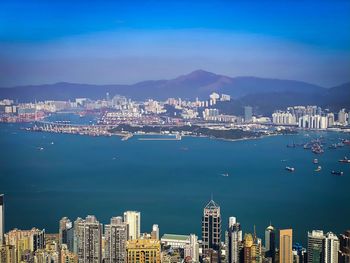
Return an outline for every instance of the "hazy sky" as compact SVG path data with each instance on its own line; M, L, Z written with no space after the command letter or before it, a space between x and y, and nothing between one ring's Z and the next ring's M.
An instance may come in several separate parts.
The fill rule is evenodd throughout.
M350 0L326 0L322 1L301 0L251 1L247 0L215 1L160 1L81 1L64 1L0 0L0 86L51 83L63 81L85 83L132 83L143 80L172 78L197 69L202 69L230 76L253 76L302 80L325 86L337 85L350 80Z

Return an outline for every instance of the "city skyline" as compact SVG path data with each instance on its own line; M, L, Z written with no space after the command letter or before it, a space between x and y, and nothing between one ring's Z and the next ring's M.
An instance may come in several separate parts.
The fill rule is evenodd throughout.
M204 262L251 263L274 262L275 253L280 257L279 262L288 263L296 262L347 263L350 258L350 230L345 230L337 236L331 232L325 233L321 230L314 230L307 232L308 240L304 247L293 240L293 229L277 229L270 223L265 232L264 240L258 237L256 231L244 233L244 237L239 223L235 217L230 216L225 224L221 224L220 206L212 199L203 207L202 228L202 240L192 233L187 235L175 233L170 234L164 233L160 239L158 224L154 225L147 231L140 231L140 235L136 238L129 234L134 231L135 226L130 227L130 223L136 223L129 218L137 216L139 221L141 213L137 211L125 211L123 216L115 216L110 219L110 224L102 225L94 215L89 215L84 219L78 217L73 223L65 216L59 222L58 233L46 233L45 229L32 228L28 230L12 229L4 234L4 243L0 245L0 262L19 262L20 258L27 261L49 258L53 262L116 262L120 263L146 261L157 263L165 262L178 248L180 252L178 256L187 262ZM279 243L275 238L277 230L279 234ZM220 238L223 232L226 238ZM181 251L184 253L181 257Z

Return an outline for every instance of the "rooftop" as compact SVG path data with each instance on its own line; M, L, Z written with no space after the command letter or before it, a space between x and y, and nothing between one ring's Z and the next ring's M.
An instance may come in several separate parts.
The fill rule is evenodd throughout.
M161 239L179 240L184 241L185 241L189 240L190 236L189 235L185 235L169 234L164 234Z
M215 202L212 198L206 206L205 209L217 209L221 207L217 204Z

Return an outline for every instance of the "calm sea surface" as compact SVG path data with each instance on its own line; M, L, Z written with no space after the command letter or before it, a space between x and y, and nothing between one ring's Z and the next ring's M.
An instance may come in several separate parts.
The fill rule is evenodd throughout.
M252 231L255 223L259 237L263 237L263 231L270 221L278 228L293 228L295 241L301 242L306 246L306 231L314 229L321 229L338 233L350 228L350 164L341 164L337 161L345 156L350 157L350 146L334 150L326 149L325 153L317 156L301 147L287 149L286 144L294 142L299 143L308 141L313 137L324 136L329 144L341 138L350 138L349 134L329 132L309 133L309 137L304 133L286 136L277 136L254 140L230 142L203 138L184 138L180 141L140 141L135 137L127 141L122 141L117 137L97 137L29 132L19 129L24 125L0 124L0 192L6 193L6 230L17 228L25 229L33 227L44 228L49 232L58 232L58 222L61 217L67 216L74 220L77 216L84 217L89 214L95 214L102 224L109 222L110 217L120 215L126 210L141 210L142 231L149 232L153 223L159 224L162 233L175 233L182 234L197 233L200 237L202 209L213 194L215 201L220 204L225 227L229 216L236 216L241 223L244 231ZM323 170L318 173L314 172L316 165L312 162L314 158L318 158ZM345 175L337 178L329 173L332 169L344 171ZM286 165L295 167L295 173L285 171ZM228 172L228 177L221 176Z

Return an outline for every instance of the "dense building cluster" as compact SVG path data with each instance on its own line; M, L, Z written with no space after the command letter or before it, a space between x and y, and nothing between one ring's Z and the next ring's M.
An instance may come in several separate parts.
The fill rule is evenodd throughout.
M63 217L59 222L59 234L46 234L44 230L34 228L30 230L14 229L4 234L4 196L0 194L0 263L28 262L33 263L129 263L190 262L198 262L249 263L270 263L274 262L289 263L350 263L350 230L338 236L331 232L325 233L319 230L308 232L308 239L307 248L303 248L299 243L293 243L293 229L282 229L278 231L271 224L266 228L264 241L258 237L254 228L254 233L243 233L241 225L235 217L229 217L228 225L224 226L219 205L212 200L203 208L201 241L195 234L186 235L164 234L161 238L158 225L154 224L150 233L141 233L141 213L136 211L127 211L121 216L112 217L109 224L104 225L98 221L95 216L90 215L85 218L77 218L73 223L68 217Z
M109 128L124 125L137 127L150 126L156 126L169 131L169 127L190 126L194 125L215 130L248 130L261 131L277 129L293 129L298 127L302 129L347 129L349 125L349 114L345 108L336 113L316 106L295 106L289 107L285 110L277 110L270 117L257 114L254 107L246 105L242 109L242 114L233 115L231 111L226 109L232 107L231 99L229 95L214 93L210 94L207 100L186 100L179 98L169 98L163 101L151 99L143 101L134 101L118 94L111 98L107 92L105 99L93 100L86 98L77 98L73 101L55 101L51 100L31 103L17 103L13 100L5 99L0 101L0 122L32 122L47 123L47 117L55 113L63 112L77 114L82 117L88 114L96 116L97 122L86 126L87 131L71 132L91 135L106 135ZM68 126L58 127L65 132L73 127ZM43 130L53 130L47 128Z
M327 110L323 110L319 107L315 106L296 106L294 107L288 107L286 111L277 111L272 114L272 123L279 125L294 125L300 128L311 129L324 129L331 128L337 126L341 127L349 125L349 114L346 109L342 109L336 114ZM334 117L337 116L337 119Z

